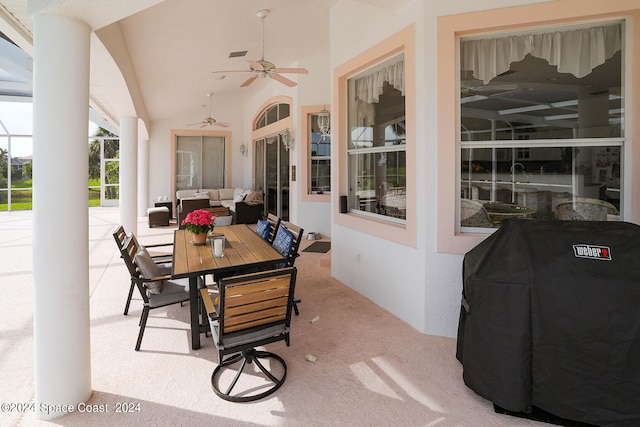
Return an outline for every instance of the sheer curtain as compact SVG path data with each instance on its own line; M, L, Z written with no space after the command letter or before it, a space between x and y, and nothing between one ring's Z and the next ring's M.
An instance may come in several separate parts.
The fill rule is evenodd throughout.
M387 82L404 95L405 95L404 60L403 55L392 59L390 63L384 62L380 67L376 67L365 75L356 79L355 82L356 95L357 99L369 103L375 103L379 102L379 97L383 92L383 88L384 82Z
M558 66L558 71L562 73L570 73L579 78L586 76L596 67L602 64L616 52L621 49L622 39L622 27L620 23L616 23L609 25L533 34L526 34L480 39L462 40L461 45L461 66L463 70L472 70L475 78L482 80L487 85L494 77L509 70L510 64L522 60L527 54L547 60L551 65Z
M201 178L201 158L202 146L201 137L197 136L178 136L176 150L176 190L196 189L200 188Z
M225 187L224 177L225 163L225 137L216 137L204 136L202 142L202 179L201 188L213 189Z
M225 175L225 137L198 136L178 136L176 150L176 190L205 188L208 189L223 188L225 185L224 179Z
M384 83L387 82L402 93L403 97L405 93L404 54L386 61L354 79L357 108L357 123L363 126L369 126L374 123L375 110L373 103L379 103L379 97L383 92Z

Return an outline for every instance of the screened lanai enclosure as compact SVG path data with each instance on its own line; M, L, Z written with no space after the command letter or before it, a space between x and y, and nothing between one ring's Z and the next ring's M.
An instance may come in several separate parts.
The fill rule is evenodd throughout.
M0 135L0 211L31 210L33 201L32 177L33 173L33 148L32 135L12 133L0 118L0 127L2 131ZM119 138L100 128L96 135L88 137L88 173L89 177L88 186L88 206L117 206L119 199ZM24 112L30 118L31 111Z

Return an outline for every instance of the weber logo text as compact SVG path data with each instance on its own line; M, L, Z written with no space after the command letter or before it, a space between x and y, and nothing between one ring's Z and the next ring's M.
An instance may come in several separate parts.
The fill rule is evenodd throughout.
M582 244L576 244L578 245L573 245L574 255L579 258L584 258L602 260L611 260L611 252L609 247L603 246L592 245Z

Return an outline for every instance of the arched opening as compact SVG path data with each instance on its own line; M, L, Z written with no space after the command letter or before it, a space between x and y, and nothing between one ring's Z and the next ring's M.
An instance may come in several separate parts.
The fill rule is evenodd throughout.
M252 136L254 155L254 189L263 191L265 197L264 214L272 213L284 220L289 220L290 210L290 158L289 154L290 148L288 144L292 134L291 99L287 97L279 97L270 100L260 109L253 123L253 131Z

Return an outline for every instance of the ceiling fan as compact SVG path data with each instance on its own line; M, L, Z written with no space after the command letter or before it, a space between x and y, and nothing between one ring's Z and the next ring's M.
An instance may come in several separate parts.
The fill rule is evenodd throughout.
M262 55L260 60L248 60L250 65L248 70L212 71L214 73L248 72L254 74L239 86L244 87L248 86L258 78L262 78L269 77L287 86L292 87L297 85L297 83L281 75L282 74L308 74L308 70L304 68L278 68L271 62L264 60L264 21L270 10L263 9L258 11L257 15L262 21Z
M214 93L208 93L207 95L209 98L209 113L208 117L204 119L197 123L188 124L185 126L202 125L199 127L211 126L228 127L229 123L222 122L218 122L216 119L211 116L211 98L213 94Z

